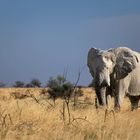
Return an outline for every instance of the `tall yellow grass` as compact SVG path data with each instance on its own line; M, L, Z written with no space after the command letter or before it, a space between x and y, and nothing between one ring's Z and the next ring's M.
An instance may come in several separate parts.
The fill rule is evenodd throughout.
M96 109L94 103L95 95L93 89L83 89L84 96L78 98L81 104L77 104L75 111L73 108L73 103L71 100L69 105L70 109L70 124L69 121L69 117L66 109L65 114L65 122L63 116L63 105L64 101L61 99L57 99L54 106L53 100L47 98L47 95L40 95L41 89L30 89L32 93L39 102L37 102L32 98L28 97L23 99L14 99L11 93L17 91L21 93L25 92L27 90L25 89L4 88L6 89L0 89L0 139L13 140L140 140L140 110L132 111L130 110L130 106L129 99L125 98L122 109L120 113L113 113L112 108L113 110L113 105L111 106L106 115L105 114L106 110L102 108Z

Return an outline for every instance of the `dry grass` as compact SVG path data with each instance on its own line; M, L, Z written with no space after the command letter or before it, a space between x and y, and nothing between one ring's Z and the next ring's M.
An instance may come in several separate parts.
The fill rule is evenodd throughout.
M78 98L78 100L75 111L73 108L73 103L70 99L69 108L70 106L70 123L69 118L66 108L67 109L64 105L65 102L61 99L57 99L54 106L53 101L48 99L46 95L40 95L41 89L29 89L32 96L26 98L20 99L15 99L11 93L16 92L22 93L26 93L26 89L19 89L10 88L6 89L0 89L0 139L13 140L133 140L140 140L140 110L134 111L130 111L130 104L127 98L124 101L121 113L113 113L112 109L113 107L111 106L105 117L105 109L101 108L97 110L95 107L94 102L95 96L92 89L82 89L84 93L84 96Z

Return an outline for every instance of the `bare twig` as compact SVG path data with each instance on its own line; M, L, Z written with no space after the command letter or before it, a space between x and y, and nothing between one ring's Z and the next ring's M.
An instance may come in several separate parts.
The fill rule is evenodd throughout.
M0 119L1 119L3 115L6 110L4 109L0 114Z
M2 126L3 128L4 124L6 128L7 124L6 126L6 120L5 122L7 115L6 113L4 117L3 115Z
M106 121L106 117L107 117L108 110L106 109L105 111L104 122Z
M84 67L83 66L82 70L79 71L78 76L76 82L73 87L73 88L65 92L67 92L66 95L64 92L64 99L63 97L64 100L63 105L63 109L64 110L60 111L63 117L64 124L66 119L65 116L66 116L65 111L67 108L68 118L68 124L72 123L71 122L71 116L69 104L70 102L70 95L73 94L74 94L74 105L73 103L74 107L74 111L75 109L77 99L76 96L76 91L75 93L76 89L76 88L78 84L80 77L82 71ZM68 70L64 71L64 72L63 76L65 80L67 75L67 71ZM68 91L70 93L69 96L67 96ZM66 103L66 107L65 105Z
M76 97L76 88L80 79L82 71L84 70L85 66L83 66L81 70L79 70L77 79L74 86L73 90L74 96L74 105L73 103L74 107L74 111L75 110L77 98Z
M64 97L64 99L66 104L68 115L68 119L70 124L71 118L71 117L69 105L70 97Z
M82 120L91 124L94 125L92 122L88 121L86 116L83 118L79 117L77 118L73 118L73 121L72 119L71 123L71 125L74 121L78 123L77 120Z
M79 101L76 101L77 104L81 104L90 105L94 105L94 103L90 102L86 102L82 101L84 102L77 100ZM70 101L73 102L75 101Z
M29 97L33 98L38 104L39 102L39 100L29 91L31 90L26 90L26 91L29 95Z
M111 113L112 113L114 121L114 123L116 119L115 118L115 114L114 110L110 110L110 112L107 108L105 111L104 122L106 122L107 115Z
M63 107L62 112L60 109L60 113L62 114L63 121L65 125L65 101L63 99Z
M9 119L11 124L13 124L13 122L10 114L8 114Z
M65 102L63 100L63 119L65 123Z
M28 92L29 96L30 97L37 103L41 105L42 106L45 104L41 104L39 100L39 99L36 98L30 91L30 90L25 91ZM50 106L54 108L54 105L49 102L45 100Z

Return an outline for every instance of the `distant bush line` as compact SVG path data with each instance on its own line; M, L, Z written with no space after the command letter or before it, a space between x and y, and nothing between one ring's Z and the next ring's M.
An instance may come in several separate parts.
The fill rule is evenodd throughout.
M31 80L31 81L27 83L20 80L15 81L14 84L13 84L10 86L6 85L5 83L0 81L0 88L8 87L23 88L39 88L43 87L43 88L47 87L51 87L50 88L58 91L59 90L64 90L66 88L72 87L75 85L73 84L62 75L59 75L55 77L50 77L48 81L44 84L42 84L42 83L39 79L35 78Z

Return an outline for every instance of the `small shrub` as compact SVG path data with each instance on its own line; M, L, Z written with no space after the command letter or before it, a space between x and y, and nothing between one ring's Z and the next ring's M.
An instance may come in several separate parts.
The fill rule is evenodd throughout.
M6 84L2 82L0 82L0 88L2 88L6 86Z
M24 86L27 88L32 88L34 86L30 83L28 83Z
M25 84L23 83L25 82L20 81L16 81L14 85L12 86L18 88L23 88Z
M32 79L30 83L32 86L33 87L41 87L41 83L39 79Z
M53 77L50 78L47 84L47 87L51 88L48 92L51 98L55 98L53 99L60 97L66 97L71 96L72 92L73 84L70 83L72 82L67 81L65 77L58 75L60 76L55 77L57 78L51 78Z

